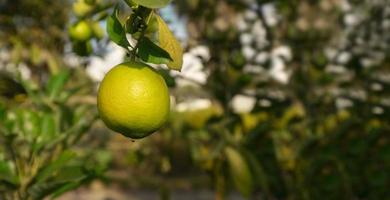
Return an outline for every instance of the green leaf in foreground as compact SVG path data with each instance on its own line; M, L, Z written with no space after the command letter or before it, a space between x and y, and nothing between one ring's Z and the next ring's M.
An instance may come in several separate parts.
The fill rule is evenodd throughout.
M114 42L119 45L127 49L130 45L126 37L126 33L125 30L120 22L118 18L118 14L119 12L117 7L116 6L112 15L108 17L107 22L107 30L109 38Z
M18 177L16 176L11 168L10 163L7 162L3 160L0 160L0 183L2 183L0 186L0 191L3 189L11 189L9 188L3 188L4 186L8 186L12 188L16 187L19 183L18 182Z
M183 50L179 42L172 33L167 25L160 16L156 15L155 14L158 25L159 37L158 35L159 46L169 53L170 57L173 58L171 62L167 63L167 66L171 69L179 71L181 70L183 62Z
M160 8L164 7L169 4L169 2L172 0L134 0L132 1L142 6L150 8Z
M160 64L166 64L170 62L172 60L168 52L161 48L157 45L153 43L150 39L145 37L146 38L142 38L139 42L138 54L140 58L144 61L149 63Z
M38 174L36 178L38 183L39 183L43 182L49 178L58 171L62 168L63 168L66 163L73 159L76 155L74 152L68 151L64 151L58 158L58 159L49 164L42 169Z
M62 90L65 85L67 81L70 77L70 72L66 70L64 70L60 72L59 73L52 76L50 78L47 84L47 88L46 89L49 96L51 100L52 100L58 97L62 91Z

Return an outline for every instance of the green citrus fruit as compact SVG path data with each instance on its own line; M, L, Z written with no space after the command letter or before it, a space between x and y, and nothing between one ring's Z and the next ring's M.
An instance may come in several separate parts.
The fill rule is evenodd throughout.
M224 150L227 161L227 162L229 166L230 175L232 176L233 183L234 183L238 191L246 197L247 197L251 194L253 187L253 181L249 166L243 155L237 150L232 147L228 146Z
M126 62L116 66L107 73L100 85L98 93L97 103L100 117L109 128L126 136L134 139L146 137L158 129L165 123L168 118L170 107L170 101L168 88L163 78L152 68L145 64L137 62Z
M99 22L95 21L97 22L93 22L91 25L92 30L94 37L95 37L100 40L101 39L104 37L104 31L102 27L100 26Z
M69 30L70 37L74 40L79 41L86 41L90 39L93 33L89 24L85 21L81 21L71 26Z
M73 11L74 13L77 17L82 18L84 17L93 11L94 7L83 0L79 0L73 4Z

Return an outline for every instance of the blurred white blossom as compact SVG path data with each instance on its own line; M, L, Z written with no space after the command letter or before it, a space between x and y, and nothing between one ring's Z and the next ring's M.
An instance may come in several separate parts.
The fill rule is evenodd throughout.
M272 54L273 56L280 57L288 61L290 61L292 58L292 54L291 49L287 46L281 46L277 47L272 50Z
M274 3L267 3L261 7L261 11L262 11L266 22L268 26L275 26L278 22L280 17L277 12Z
M256 99L253 97L246 96L242 95L235 95L232 100L231 104L232 108L235 113L247 113L251 111L254 107L256 103Z
M212 103L211 100L203 98L198 98L200 99L193 99L178 103L175 108L176 108L177 111L182 112L187 111L191 111L208 108L211 107Z
M272 104L273 103L269 100L265 99L260 99L258 102L259 105L263 107L270 107Z
M353 106L353 102L351 100L344 98L337 98L335 102L336 106L338 109L342 109L346 108L351 107Z
M22 79L26 80L31 78L31 71L25 63L20 63L18 66L20 74L22 78Z
M244 33L240 35L240 40L241 44L246 45L250 45L252 42L254 38L252 37L254 36L249 33Z
M108 48L107 54L102 57L93 56L90 61L90 62L87 67L87 73L91 78L92 80L97 81L101 81L106 73L114 66L123 62L123 57L125 56L125 52L122 48L118 46L113 43L110 43L107 48Z
M192 55L197 56L201 58L205 61L208 61L210 58L210 52L208 47L204 45L200 45L198 46L197 46L191 49L190 52Z
M254 48L248 45L246 45L242 47L242 52L244 56L247 60L249 60L253 58L255 56L256 52Z
M244 19L249 20L255 20L257 17L257 13L253 10L249 9L245 11L244 14Z
M178 76L177 81L178 86L194 85L195 86L198 84L204 84L206 83L208 74L207 75L207 70L204 70L203 60L204 61L206 61L210 59L210 54L209 50L207 46L197 46L192 49L188 52L183 54L183 64L181 72L171 71L172 76Z
M280 58L278 57L273 57L271 61L272 66L270 72L271 77L272 77L276 80L280 82L280 83L287 84L289 80L289 75L287 71L285 69L285 65L284 61Z
M338 55L337 60L338 63L342 64L346 64L351 58L351 54L348 52L344 52L346 51L342 52Z
M375 114L379 115L384 113L384 109L382 107L376 106L372 109L372 113Z
M259 64L262 64L266 62L269 58L269 54L266 52L261 52L257 54L255 58L255 62Z

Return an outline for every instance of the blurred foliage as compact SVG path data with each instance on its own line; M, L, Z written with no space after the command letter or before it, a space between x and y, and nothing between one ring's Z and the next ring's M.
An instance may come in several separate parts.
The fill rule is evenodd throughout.
M203 140L209 145L206 151L215 152L227 144L234 145L248 164L253 178L254 191L258 191L267 198L294 199L350 199L355 198L382 199L389 195L388 190L390 177L388 172L390 161L388 157L390 111L388 87L390 83L389 74L389 26L383 25L390 17L387 11L390 7L385 1L377 1L349 2L350 8L344 11L340 10L344 1L258 1L254 4L249 1L224 1L191 0L177 2L179 13L188 17L190 34L190 45L206 44L210 49L211 59L204 63L210 75L207 83L202 89L208 91L212 100L220 103L224 109L222 118L209 120L200 130L208 132L209 138ZM292 59L285 55L279 55L285 64L290 77L288 85L273 80L270 73L274 50L283 45L291 47ZM238 94L255 97L257 103L250 113L237 115L232 108L232 98ZM242 189L243 185L250 186L242 171L246 169L240 158L234 155L236 161L233 165L237 172L232 174L233 182L241 181L236 189L245 195L250 188ZM260 63L254 58L245 58L237 50L244 46L250 46L258 54L265 53L269 57ZM274 4L280 23L275 24L270 23L265 8ZM265 32L264 43L256 43L254 28L260 23ZM231 156L223 157L223 153L219 152L214 160L227 160L226 166L232 165ZM252 36L252 42L248 44L241 43L244 34ZM347 24L353 13L359 21L355 24ZM336 53L332 58L326 55L329 48L335 49ZM329 69L336 65L344 70L340 72ZM200 156L193 158L202 163L206 156ZM345 107L340 106L340 101L346 101L351 104ZM344 62L340 56L347 53L350 57ZM218 188L218 174L214 174L215 182ZM215 163L211 168L215 170L221 168ZM373 63L367 66L364 60L369 60ZM247 69L251 65L259 70ZM237 24L237 18L243 19ZM247 81L242 82L244 76ZM364 11L361 15L355 14Z
M96 119L97 115L94 104L87 101L83 95L88 95L91 91L84 87L85 81L81 81L76 85L68 83L72 75L74 80L81 78L78 72L71 72L65 69L57 74L50 77L44 87L29 80L24 80L20 83L14 82L25 89L27 97L24 101L12 103L13 99L3 99L0 103L0 141L1 145L0 152L0 163L1 167L0 174L0 189L2 198L29 199L41 199L46 196L56 197L65 192L86 183L95 178L101 177L110 162L110 154L102 150L94 149L90 143L87 148L77 145Z
M2 38L9 38L6 40L2 40L0 44L3 45L10 45L15 43L13 42L20 42L28 46L35 44L42 47L61 52L63 49L65 35L63 30L64 30L69 17L69 1L34 0L18 0L14 1L0 1L0 27L2 31L0 33Z

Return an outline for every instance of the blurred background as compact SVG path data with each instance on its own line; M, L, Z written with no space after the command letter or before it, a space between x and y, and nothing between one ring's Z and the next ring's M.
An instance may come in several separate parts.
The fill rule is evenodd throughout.
M185 51L182 73L170 71L164 66L156 66L170 88L172 105L169 123L148 138L133 141L107 129L99 119L96 108L96 95L98 84L110 68L124 61L126 52L109 40L105 30L105 20L118 2L123 21L130 11L124 2L116 0L0 0L0 199L23 199L24 194L36 200L52 194L62 200L71 199L152 199L202 200L243 199L386 199L390 196L390 2L386 0L177 0L159 11L182 44ZM87 40L78 40L70 36L71 27L81 23L87 24L77 33L90 35Z

